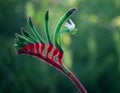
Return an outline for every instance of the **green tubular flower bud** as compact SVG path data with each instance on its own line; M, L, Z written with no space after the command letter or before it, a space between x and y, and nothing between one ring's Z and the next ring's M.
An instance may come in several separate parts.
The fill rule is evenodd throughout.
M38 41L36 40L35 39L31 34L24 30L26 29L22 28L21 27L21 32L23 36L31 40L32 41L34 42L32 43L36 43Z
M45 26L45 30L47 39L49 44L53 45L52 42L51 38L50 37L48 25L49 15L49 10L47 10L45 14L44 20L45 18L45 24L44 22Z
M20 48L20 45L24 45L25 44L21 44L23 43L19 41L21 40L17 39L15 41L15 46L19 46Z
M59 32L62 25L67 18L78 8L73 8L69 10L62 16L57 25L56 25L54 38L56 47L62 52L63 52L62 48L61 47L58 43L57 41L58 35Z
M28 43L17 41L16 40L16 44L20 47L21 47L27 44Z
M17 47L18 47L20 46L16 43L12 46Z
M25 42L29 44L31 43L32 45L32 41L25 37L16 33L16 37L20 40L20 42L24 43Z
M13 46L18 47L19 47L19 45L15 43Z
M17 51L18 49L19 51L20 47L19 45L15 43L13 46L14 46Z
M29 17L28 22L28 24L31 30L36 38L39 42L44 43L44 41L40 36L38 32L34 26L32 22L31 17Z
M21 42L20 41L19 39L14 39L15 43L17 42Z
M26 32L24 28L21 28L21 31L22 35L27 36L25 37L30 37L30 35L27 31Z

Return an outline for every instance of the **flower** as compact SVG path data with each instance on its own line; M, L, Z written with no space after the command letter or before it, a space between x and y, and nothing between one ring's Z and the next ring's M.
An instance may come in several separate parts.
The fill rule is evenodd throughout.
M76 9L77 8L73 8L69 10L61 17L61 19L59 21L56 26L54 37L54 43L53 43L49 33L48 23L49 17L49 10L46 11L44 19L45 19L45 30L46 36L48 43L47 45L44 40L42 38L38 32L36 28L32 22L31 16L30 18L29 16L27 23L32 33L30 33L21 27L21 34L15 34L16 36L14 47L16 48L17 52L17 54L25 54L36 57L52 66L56 69L63 73L64 74L75 84L78 89L80 93L87 93L87 92L74 74L67 68L62 60L63 56L64 57L63 53L64 55L63 49L61 47L61 37L60 37L62 33L70 32L71 31L75 29L75 24L71 21L73 20L69 19L70 23L67 23L66 21L65 27L68 27L62 30L62 31L60 30L62 25L65 21ZM58 59L59 60L55 60L55 55ZM52 53L51 54L51 55L48 54Z
M68 28L70 30L68 31L73 31L75 29L75 25L71 19L69 19L69 22L71 23L66 22L64 26Z
M30 33L23 28L21 28L21 33L22 33L21 35L16 33L15 45L14 45L17 51L17 54L27 54L33 56L38 57L43 60L45 61L49 64L55 66L53 65L57 66L54 63L54 61L57 61L53 58L56 56L58 57L58 63L56 64L63 65L62 58L64 57L63 53L63 49L61 47L61 39L58 40L58 38L61 38L59 32L63 32L61 31L60 30L60 29L62 25L65 21L76 9L77 8L71 8L73 9L69 9L61 18L56 26L54 37L54 43L53 43L49 33L50 32L49 29L48 20L49 22L49 10L47 10L44 16L45 23L44 21L45 29L46 36L48 43L47 45L40 35L37 30L32 21L32 18L30 17L28 18L27 23L32 33ZM73 20L68 20L70 21L70 25L69 23L66 23L66 27L68 28L67 31L72 30L75 28L75 24L71 21ZM49 58L50 61L51 59L50 63L48 62L47 62ZM52 54L50 57L50 52L52 52Z

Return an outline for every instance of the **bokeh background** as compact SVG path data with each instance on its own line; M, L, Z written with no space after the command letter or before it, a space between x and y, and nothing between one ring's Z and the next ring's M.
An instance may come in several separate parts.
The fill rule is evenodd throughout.
M14 37L15 39L14 33L20 33L20 28L23 27L28 29L26 21L28 16L32 16L33 21L39 32L45 40L44 27L44 14L46 9L50 9L50 26L51 36L53 36L55 26L62 14L72 7L77 7L78 9L70 18L74 21L78 30L75 35L67 34L63 35L63 48L65 52L64 62L76 75L86 88L89 93L120 93L120 0L0 0L0 93L79 93L75 87L66 77L56 70L45 63L41 61L30 56L23 55L19 56L15 54L15 50L13 46L14 42Z

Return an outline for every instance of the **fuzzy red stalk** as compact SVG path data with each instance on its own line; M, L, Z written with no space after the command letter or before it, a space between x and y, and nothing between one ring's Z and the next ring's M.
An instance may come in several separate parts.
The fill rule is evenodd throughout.
M46 53L48 54L44 55L41 53L43 52L45 48L45 44L37 43L33 44L29 44L21 47L17 53L18 54L26 54L39 58L41 60L42 60L48 64L52 66L56 69L58 70L67 76L75 85L78 89L80 93L87 93L87 92L83 86L74 74L66 67L62 61L63 56L64 56L62 52L61 54L61 52L56 49L58 48L54 48L53 51L52 57L49 57L48 55L52 49L52 46L48 45L48 47ZM58 53L58 58L60 62L61 62L63 63L56 62L54 59L54 58Z

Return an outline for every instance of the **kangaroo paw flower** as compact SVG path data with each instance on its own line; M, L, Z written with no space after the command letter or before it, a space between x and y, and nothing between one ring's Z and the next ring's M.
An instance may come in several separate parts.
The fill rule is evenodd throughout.
M27 23L32 33L30 33L23 28L21 28L21 34L15 33L16 37L14 47L16 48L17 54L25 54L33 56L38 58L43 61L52 66L56 69L58 70L68 77L75 85L78 88L79 92L83 93L87 93L87 92L83 86L74 74L65 66L63 61L64 53L64 52L61 46L61 34L65 33L70 32L75 29L75 24L71 21L73 20L69 19L70 23L65 22L65 28L62 30L60 30L62 25L65 21L76 9L77 8L71 8L64 14L58 22L55 29L54 39L53 43L50 36L49 25L48 23L49 19L49 11L48 9L45 13L44 20L45 32L47 40L47 45L45 42L42 38L33 24L31 17L28 18ZM55 57L57 57L57 60L55 60ZM51 56L48 54L52 53ZM46 50L46 51L43 50L47 49Z

